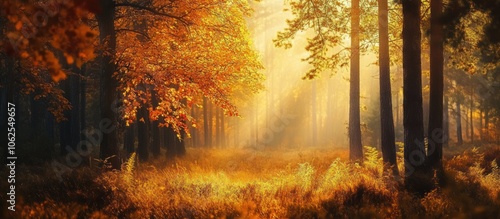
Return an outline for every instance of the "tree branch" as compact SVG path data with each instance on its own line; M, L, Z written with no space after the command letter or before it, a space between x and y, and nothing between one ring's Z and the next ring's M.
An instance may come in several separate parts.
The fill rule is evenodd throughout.
M151 41L151 39L146 33L139 31L131 29L127 29L123 28L122 29L118 29L114 30L117 32L126 31L136 33L144 37L148 40Z
M152 14L155 15L167 17L178 20L179 21L185 25L186 27L189 26L190 23L184 19L184 16L178 16L170 14L163 12L160 11L150 7L140 5L135 3L123 2L124 3L119 3L115 4L115 7L129 7L133 8L137 10L142 10L147 11Z

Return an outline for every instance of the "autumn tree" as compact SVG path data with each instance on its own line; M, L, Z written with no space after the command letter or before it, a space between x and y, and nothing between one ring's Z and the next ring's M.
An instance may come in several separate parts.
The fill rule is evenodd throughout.
M378 8L379 42L379 71L380 76L379 80L380 86L380 105L381 137L381 142L383 161L392 167L393 174L398 175L398 170L397 166L396 153L394 126L392 107L392 98L391 85L390 66L389 43L388 1L386 0L378 0Z
M119 36L118 45L120 56L119 60L120 71L119 76L124 97L123 117L129 124L136 120L135 113L145 104L153 103L150 108L150 121L159 121L159 125L170 129L167 138L172 147L182 147L171 151L184 151L183 146L186 137L190 137L188 124L197 126L191 112L193 107L201 106L206 110L211 103L221 108L225 115L235 115L238 111L233 103L236 89L243 88L247 91L254 92L261 89L262 76L258 71L261 67L249 38L244 18L249 15L251 9L244 3L232 4L228 2L221 4L215 4L211 1L193 3L182 7L193 7L191 13L182 18L190 25L178 20L166 18L153 20L149 19L148 13L133 13L137 19L146 18L146 22L150 23L147 31L138 33L129 30ZM130 44L130 40L136 33L148 38L147 42ZM142 83L152 86L152 90L145 91L137 89L137 85ZM127 22L119 23L121 29L130 29L133 23ZM171 140L172 130L178 141ZM211 118L206 118L203 124L209 124Z

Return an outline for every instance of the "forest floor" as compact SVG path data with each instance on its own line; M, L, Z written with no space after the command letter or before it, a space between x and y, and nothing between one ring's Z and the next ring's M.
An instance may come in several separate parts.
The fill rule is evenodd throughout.
M500 172L498 165L500 158L500 148L496 146L483 146L478 149L471 146L445 148L445 167L448 184L423 195L416 195L405 191L402 180L383 173L380 156L375 148L365 147L365 161L361 164L348 163L348 150L320 148L304 149L289 149L258 151L250 149L199 149L189 148L185 157L169 161L162 159L147 163L138 163L134 157L128 159L121 171L104 171L96 167L79 168L64 176L62 181L56 177L50 165L42 166L18 166L16 184L17 203L15 212L8 211L6 206L2 206L3 218L286 218L500 218ZM402 153L398 152L399 170L403 169ZM1 188L7 191L3 181Z

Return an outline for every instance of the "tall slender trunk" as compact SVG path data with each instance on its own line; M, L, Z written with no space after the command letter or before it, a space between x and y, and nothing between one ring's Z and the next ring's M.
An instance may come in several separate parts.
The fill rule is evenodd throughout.
M210 147L209 129L209 125L208 108L208 101L206 97L203 97L203 110L204 134L204 146L206 147Z
M167 158L171 158L175 157L177 153L176 150L176 145L178 141L175 131L170 127L169 127L165 129L166 145L167 151L166 156Z
M176 147L176 151L175 156L177 157L182 156L186 154L185 141L185 135L186 135L184 131L181 131L180 134L180 139L178 138L175 139L177 140Z
M470 104L470 113L469 117L470 129L470 139L471 143L474 143L474 126L473 121L474 103L474 88L475 87L471 86Z
M136 113L137 125L137 137L138 139L137 154L140 161L148 161L149 157L150 135L151 127L149 116L149 108L146 103L141 103L141 104ZM143 92L143 99L148 91L145 84L139 84L137 87L138 90Z
M199 146L199 142L198 137L199 139L198 133L198 129L194 127L191 127L192 145L192 147L197 147ZM191 109L191 116L195 119L197 120L197 114L195 110L195 107L197 107L193 105Z
M441 21L442 17L442 8L443 10L442 0L431 0L431 31L430 36L431 40L430 53L430 91L429 110L428 143L427 158L428 163L434 170L438 171L438 176L441 180L443 176L442 174L443 168L442 162L443 152L442 148L444 135L443 130L443 88L444 84L443 73L443 26Z
M406 0L402 1L403 9L403 82L403 89L404 139L405 182L406 189L422 192L429 189L426 182L428 177L424 165L426 157L424 139L423 110L421 71L421 41L420 18L420 0Z
M378 0L379 44L379 66L380 76L379 80L380 88L380 109L381 131L381 145L384 164L388 164L391 168L394 175L398 175L399 173L397 166L395 140L394 125L392 107L392 97L390 77L390 67L389 46L388 23L388 0Z
M465 117L464 115L465 123L465 134L466 138L470 141L470 136L469 121L468 117L469 113L469 109L467 107L465 110ZM466 105L465 106L466 108Z
M350 160L361 160L363 157L363 153L361 139L360 116L360 58L359 37L360 13L359 0L351 0L351 46L350 69L350 88L349 123L349 140Z
M64 156L64 155L68 154L70 149L72 148L71 131L72 125L71 127L71 122L73 118L72 115L71 110L67 110L64 112L64 116L65 120L59 123L59 136L60 154ZM60 83L61 87L61 88L64 92L64 97L69 100L71 105L70 88L71 90L71 78L63 81ZM69 76L72 77L74 76Z
M457 101L456 104L456 121L457 129L456 127L457 135L457 143L458 145L462 145L463 144L462 127L461 109L461 105L460 101Z
M142 104L140 108L139 108L137 112L138 132L137 131L138 137L138 144L137 151L139 159L139 160L143 161L147 161L149 157L149 153L150 137L150 128L149 111L146 105Z
M400 121L400 109L399 104L400 106L400 99L399 101L400 95L399 97L400 91L400 90L398 87L396 94L396 104L395 108L396 112L396 118L395 125L396 129L400 130L399 129L401 128ZM399 138L398 136L398 141L400 141ZM399 72L396 73L399 74Z
M444 97L443 110L443 146L446 147L448 146L450 133L449 128L449 100L448 96L446 96Z
M137 121L132 124L128 124L130 125L125 127L124 142L124 148L125 148L129 157L134 151L135 153L135 130L137 126Z
M208 143L209 147L212 147L213 145L213 139L212 141L213 135L213 125L214 127L213 120L214 116L213 115L213 104L209 102L208 105Z
M483 131L484 133L483 118L483 108L479 108L479 137L481 141L484 141L484 135Z
M237 147L241 145L238 144L240 144L239 139L240 131L239 122L239 118L233 118L234 124L234 130L235 128L234 133L235 131L234 136L234 142L233 146Z
M312 81L312 91L311 102L312 108L311 106L312 114L311 113L312 119L311 117L312 122L311 124L312 126L312 146L317 146L317 115L316 96L316 85L317 81L315 80L316 81Z
M491 140L490 137L490 132L489 128L490 120L489 110L487 107L484 112L485 116L484 114L485 132L485 141L488 142Z
M226 139L225 135L226 137L225 128L225 116L224 111L222 108L220 112L221 124L221 147L226 147Z
M87 84L85 76L86 76L87 67L85 63L80 71L82 77L80 81L80 122L81 138L84 139L83 134L86 128L86 108L87 100L86 96L87 88Z
M221 140L220 125L221 127L220 120L220 108L218 107L216 107L215 114L215 129L216 133L215 134L216 142L216 146L219 147L221 146Z
M119 150L117 142L117 122L118 122L113 103L118 97L117 93L118 83L117 79L112 75L116 72L116 67L113 60L116 50L116 35L114 22L115 16L115 5L113 0L99 0L100 8L100 13L96 15L98 23L100 35L100 41L102 45L104 45L105 51L101 57L102 62L100 107L101 121L100 128L102 132L102 139L100 147L100 154L102 159L109 158L108 160L114 169L119 169L120 167Z
M80 79L78 75L74 75L69 77L70 87L70 102L72 107L70 112L71 116L70 126L71 126L70 130L71 146L76 151L77 144L81 141L81 123L80 119L81 119L80 113L81 108L80 104L81 102L80 97L81 93L80 90ZM79 73L79 70L75 71ZM86 161L88 159L82 159Z
M160 154L160 149L161 145L160 138L160 126L159 128L160 121L158 121L162 118L158 118L153 121L152 122L152 128L151 126L152 132L152 140L151 149L152 155L157 158ZM151 91L151 101L153 109L155 109L159 104L159 100L156 92L153 88Z

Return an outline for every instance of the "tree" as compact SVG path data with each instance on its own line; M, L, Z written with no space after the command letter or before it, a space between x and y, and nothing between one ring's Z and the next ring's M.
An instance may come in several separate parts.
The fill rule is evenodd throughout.
M389 41L388 7L388 3L387 0L378 0L379 30L379 66L380 76L379 80L380 86L380 111L381 133L381 143L383 159L384 163L385 163L392 167L393 174L398 176L399 172L397 167L396 152L394 125L392 107L392 99L390 71Z
M203 104L204 111L210 109L212 104L222 111L227 115L236 115L235 94L238 89L243 89L247 92L255 92L261 89L262 75L258 70L262 67L250 41L244 18L251 13L247 3L235 4L227 2L220 2L216 4L212 1L194 1L190 4L178 5L188 9L178 9L181 19L173 19L167 15L154 20L149 15L150 10L161 7L154 4L151 7L133 4L132 9L139 9L129 13L127 8L121 9L120 13L130 15L149 24L146 30L134 29L134 23L129 21L117 22L119 29L124 31L118 36L118 59L120 87L124 96L123 117L126 121L133 122L135 118L135 112L144 104L154 102L150 110L150 121L158 121L158 126L167 127L174 130L184 145L185 139L190 137L188 124L192 127L196 126L197 122L194 118L192 109ZM150 94L143 95L144 91L137 89L139 83L143 83L153 87L155 102ZM147 39L144 43L130 43L131 40L138 40L134 35L139 35ZM203 122L210 129L211 116L207 116ZM211 134L207 131L205 141L210 140ZM118 4L122 6L132 6L129 4ZM176 14L176 11L169 11L170 14ZM191 13L183 14L186 10Z
M117 90L119 83L117 79L114 75L117 69L114 61L116 53L116 41L115 18L115 14L116 6L114 1L110 0L104 0L99 2L100 10L96 15L99 28L100 45L104 45L104 52L100 57L102 69L101 76L101 83L102 83L100 95L100 108L102 123L101 129L104 129L102 140L100 146L100 155L102 159L108 159L114 169L120 169L120 164L119 151L117 139L117 130L118 120L114 104L118 99L118 95Z
M444 41L443 36L442 12L443 8L442 4L442 0L431 0L431 6L430 49L430 92L429 111L428 140L428 149L427 160L429 165L437 172L437 175L441 180L443 176L443 166L442 162L443 152L443 140L444 136L443 121L443 88L444 84L443 73L444 60L443 53L444 52L443 45Z
M360 103L360 89L359 85L360 75L360 44L359 40L360 28L360 15L359 0L351 0L351 42L350 75L350 93L349 116L349 150L350 154L349 156L351 160L361 160L363 157L361 138Z
M405 173L405 185L408 189L422 192L429 189L427 184L428 178L425 166L426 155L424 139L422 94L421 49L420 0L406 0L402 1L403 13L403 29L402 33L403 41L403 94L404 98L403 102L404 120L404 151Z

